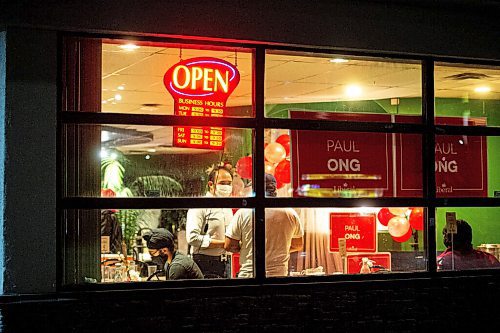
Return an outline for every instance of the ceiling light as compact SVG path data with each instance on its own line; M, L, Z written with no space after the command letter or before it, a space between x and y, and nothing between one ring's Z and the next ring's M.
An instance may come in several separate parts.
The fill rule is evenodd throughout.
M122 85L121 85L116 88L119 90L123 90L126 88Z
M152 157L148 154L146 156L145 154L145 159L148 160Z
M122 96L120 94L116 94L114 97L115 100L117 101L121 101L122 100Z
M132 51L137 49L140 48L140 47L132 43L127 43L129 44L125 44L118 46L122 49L128 51Z
M148 149L147 151L151 153L155 153L156 151L156 149Z
M473 90L477 93L487 93L491 91L491 88L486 86L479 86L481 87L477 87Z
M359 97L362 93L362 89L360 86L354 85L350 85L345 88L345 92L348 97Z
M332 63L345 63L349 62L349 60L342 58L335 58L328 60Z

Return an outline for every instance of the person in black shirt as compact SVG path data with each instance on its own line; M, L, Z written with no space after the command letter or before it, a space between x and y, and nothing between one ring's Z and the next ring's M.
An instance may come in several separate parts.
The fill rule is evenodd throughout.
M174 236L167 229L154 229L149 233L146 234L142 237L146 240L149 252L153 258L159 258L163 262L167 280L184 279L203 279L203 275L197 264L189 257L179 252L174 250Z

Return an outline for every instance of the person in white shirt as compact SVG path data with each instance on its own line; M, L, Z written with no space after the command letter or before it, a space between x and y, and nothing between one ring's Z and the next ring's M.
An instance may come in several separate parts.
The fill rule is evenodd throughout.
M193 259L200 268L206 278L220 278L227 277L227 273L225 257L224 242L225 228L229 223L233 216L232 210L228 208L205 208L203 209L189 209L187 214L186 231L186 235L187 241L190 246L190 253ZM206 195L210 197L229 197L232 192L232 175L229 170L223 167L215 167L210 173L208 179L208 186L209 190Z
M291 208L271 208L266 210L266 276L288 276L288 262L290 257L290 253L301 250L303 246L303 230L297 213ZM225 249L233 253L240 252L240 270L238 277L253 277L253 210L249 209L240 209L236 213L226 231ZM266 196L276 197L276 179L270 174L266 174Z

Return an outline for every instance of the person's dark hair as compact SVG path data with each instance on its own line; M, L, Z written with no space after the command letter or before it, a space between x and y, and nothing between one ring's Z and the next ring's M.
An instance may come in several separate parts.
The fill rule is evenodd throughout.
M170 252L174 253L174 237L172 233L165 229L154 229L150 232L149 232L142 236L146 241L148 249L157 249L168 248Z
M472 229L470 225L464 220L456 220L457 228L457 233L453 235L453 245L454 249L468 249L472 248ZM446 247L452 247L452 234L449 234L445 226L443 229L443 242Z
M209 173L208 177L208 181L215 183L217 173L221 170L223 170L227 172L231 175L231 178L233 178L233 175L230 169L229 169L225 166L217 166L219 167L214 167L212 171Z
M276 193L277 187L277 182L275 177L271 174L266 173L265 176L265 190L266 196L271 197L276 197L277 195L277 191Z

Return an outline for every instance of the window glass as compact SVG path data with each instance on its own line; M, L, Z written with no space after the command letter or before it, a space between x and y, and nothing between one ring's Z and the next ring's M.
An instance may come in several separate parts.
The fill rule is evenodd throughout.
M290 276L309 276L343 274L361 274L417 271L426 270L425 250L423 240L424 218L424 209L420 207L409 208L405 207L376 207L371 208L266 208L266 273L267 277Z
M181 197L224 196L223 189L231 196L244 197L253 195L251 180L251 165L237 164L239 160L252 153L253 130L247 129L204 127L117 125L65 125L67 151L65 164L67 176L64 180L65 196L140 197ZM73 147L78 136L78 147ZM236 166L240 168L241 176L236 171ZM222 168L222 172L217 172L217 168Z
M421 135L416 134L351 132L339 131L320 131L298 130L265 129L265 172L274 175L279 197L328 197L351 198L404 197L422 197L422 162Z
M266 116L272 118L294 118L298 115L312 119L377 122L398 122L402 120L390 116L401 115L411 116L412 122L421 123L421 67L419 63L399 62L391 60L371 59L348 56L305 53L282 53L273 51L266 54L265 99L265 108Z
M238 48L220 48L161 43L137 42L118 40L104 40L102 44L102 97L101 112L109 112L147 114L170 114L236 117L253 117L252 95L253 55L250 50ZM173 71L167 72L180 63L180 67ZM174 83L170 88L168 83ZM178 108L174 107L178 102ZM168 77L167 73L173 74Z
M500 172L496 166L500 163L500 137L492 136L439 135L436 135L435 160L436 192L437 197L496 197L500 196Z
M64 224L66 229L75 233L67 233L65 237L65 255L67 266L66 282L80 279L88 283L111 283L157 281L188 279L231 278L249 278L253 276L253 209L242 209L237 218L233 221L233 209L228 208L168 209L129 210L117 209L93 210L67 210L64 214L65 219ZM88 246L77 249L71 246L73 237L78 233L81 242L85 240ZM71 265L82 265L73 259L78 257L86 266L79 266L79 277L71 276ZM240 273L240 264L248 274Z
M500 115L498 111L500 107L500 69L493 67L438 63L435 67L435 106L436 124L449 125L476 126L500 126Z
M500 268L500 229L497 223L500 212L500 207L445 207L436 209L436 231L437 267L439 271L496 268Z

